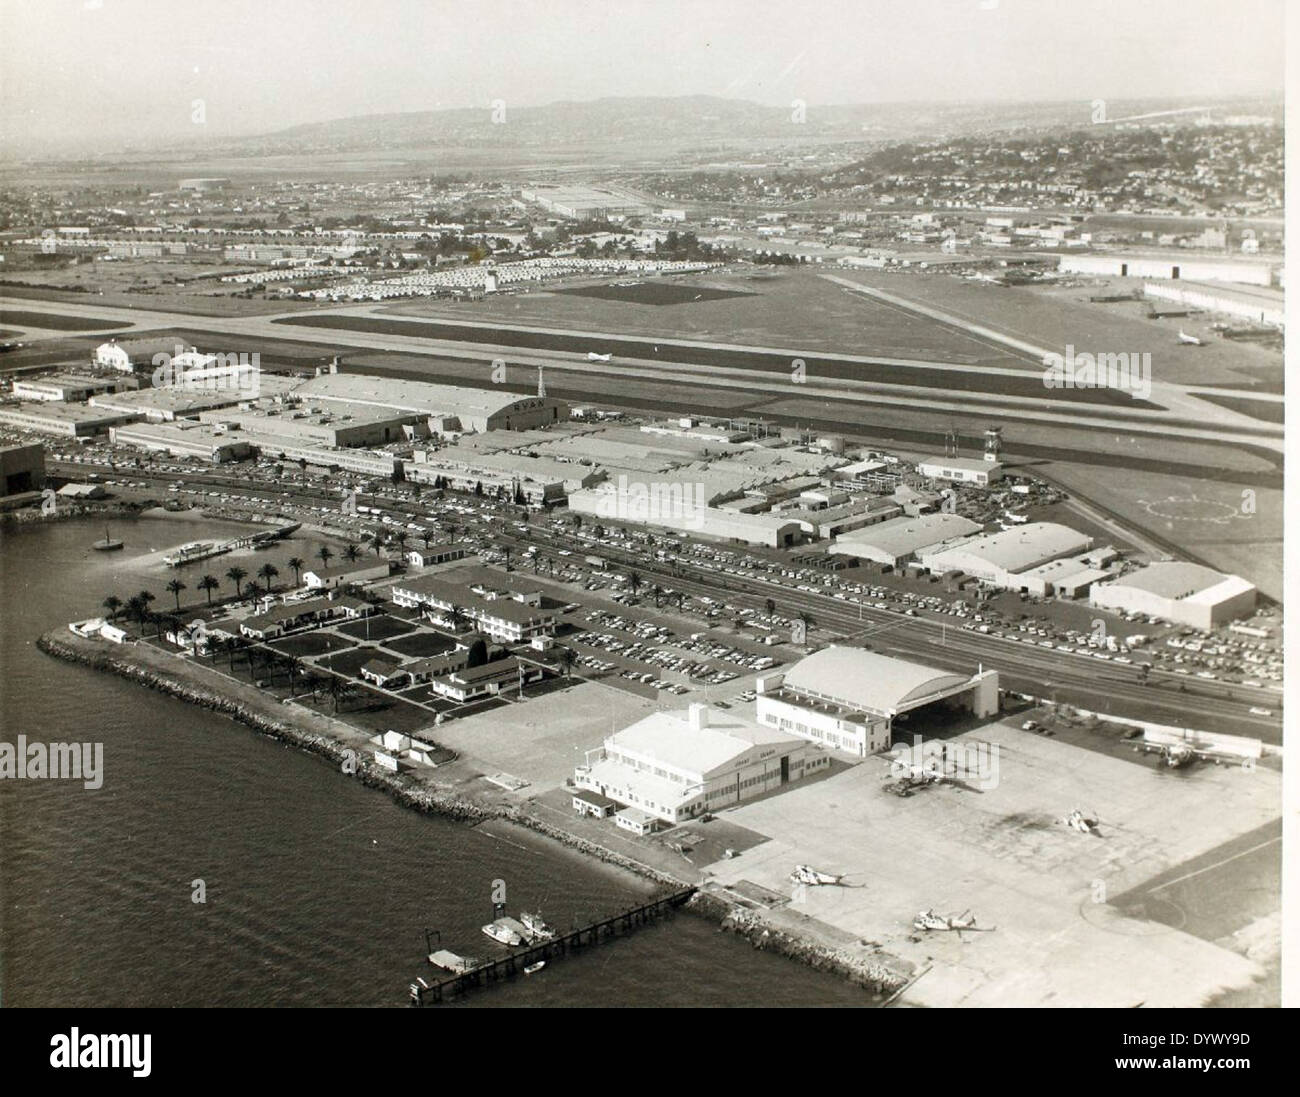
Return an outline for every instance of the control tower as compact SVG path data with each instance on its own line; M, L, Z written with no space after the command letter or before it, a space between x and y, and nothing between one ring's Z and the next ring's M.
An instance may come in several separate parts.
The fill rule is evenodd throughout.
M984 461L991 463L999 463L1002 446L1002 427L990 427L985 430Z

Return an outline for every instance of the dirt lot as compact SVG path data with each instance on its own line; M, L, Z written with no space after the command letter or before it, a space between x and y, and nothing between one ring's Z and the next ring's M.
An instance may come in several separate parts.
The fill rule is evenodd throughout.
M1266 769L1205 768L1187 780L998 724L972 734L999 746L997 786L980 792L939 786L902 799L882 791L883 762L873 759L830 779L722 813L723 817L773 839L739 856L707 866L723 884L745 881L790 895L788 875L796 862L846 875L846 887L808 888L803 902L773 912L773 920L795 923L809 916L836 931L875 943L924 974L904 998L917 1005L1198 1005L1227 987L1244 987L1263 972L1257 963L1156 920L1125 917L1110 900L1238 836L1270 823L1279 812L1280 777ZM996 927L992 932L915 934L910 923L915 912L932 908L943 915L973 910L981 927ZM1083 835L1060 824L1059 819L1078 806L1102 819L1102 837Z

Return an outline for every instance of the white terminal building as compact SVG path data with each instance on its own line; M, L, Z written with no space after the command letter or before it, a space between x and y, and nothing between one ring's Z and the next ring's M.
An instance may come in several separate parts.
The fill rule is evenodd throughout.
M603 746L587 753L586 764L575 768L575 785L672 824L748 800L826 769L831 757L806 739L762 725L733 712L719 712L697 702L686 712L656 712L606 739Z
M936 512L910 517L899 517L868 527L840 534L828 550L832 554L851 556L885 566L897 567L918 555L933 551L945 545L979 532L981 525L955 513Z
M1245 579L1190 562L1158 562L1110 582L1094 586L1090 595L1090 604L1095 607L1121 613L1136 613L1207 631L1253 611L1256 603L1256 587Z
M950 672L856 648L833 645L804 658L786 671L760 677L756 707L758 721L776 730L862 757L891 748L893 723L899 715L939 702L985 717L997 714L999 707L999 679L996 671L982 669L973 676Z

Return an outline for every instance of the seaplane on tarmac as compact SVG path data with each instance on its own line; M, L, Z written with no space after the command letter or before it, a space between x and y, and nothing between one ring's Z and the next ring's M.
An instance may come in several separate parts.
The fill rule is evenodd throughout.
M602 362L607 363L611 361L611 354L608 353L602 354L594 352L588 352L587 356L587 360L591 362Z
M915 930L927 932L949 932L976 931L980 932L991 931L994 927L977 927L975 917L969 909L959 915L938 915L932 909L918 913L912 922Z
M1100 836L1100 823L1098 818L1092 813L1077 808L1060 821L1067 826L1085 834Z
M1203 346L1204 344L1201 339L1193 335L1188 335L1180 328L1178 334L1178 341L1180 345Z
M832 885L839 885L843 878L843 874L831 874L818 871L806 865L796 865L790 876L791 883L813 886Z

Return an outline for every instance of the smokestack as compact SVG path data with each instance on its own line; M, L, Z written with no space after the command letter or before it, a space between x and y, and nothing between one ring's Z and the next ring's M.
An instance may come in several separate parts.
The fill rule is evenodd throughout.
M688 719L691 730L699 731L705 729L709 726L709 707L705 704L696 702L689 705L688 714Z

